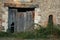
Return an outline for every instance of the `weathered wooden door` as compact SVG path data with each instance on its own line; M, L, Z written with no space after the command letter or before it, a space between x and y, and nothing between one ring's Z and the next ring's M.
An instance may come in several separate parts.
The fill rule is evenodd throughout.
M17 32L20 32L24 30L24 13L22 12L20 12L16 14L16 18L17 26Z
M24 23L25 21L24 26L24 30L28 30L32 28L34 23L33 16L33 12L31 11L26 11L28 12L24 13Z
M16 9L11 9L9 8L8 20L8 29L9 31L14 32L14 30L16 26Z
M29 29L33 26L34 20L33 21L33 17L32 13L33 15L32 11L29 11L25 12L18 12L16 15L17 27L17 32L25 31Z
M12 8L9 8L9 15L8 22L8 26L9 30L11 30L13 32L19 32L28 30L33 27L34 22L33 18L34 19L33 15L34 17L33 13L34 15L33 10L35 9L27 8L28 9L24 8L26 9L23 8L18 11L17 7L16 9Z

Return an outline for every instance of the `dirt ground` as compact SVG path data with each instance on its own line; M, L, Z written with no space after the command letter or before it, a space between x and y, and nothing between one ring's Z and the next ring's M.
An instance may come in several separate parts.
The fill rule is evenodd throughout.
M60 40L60 38L53 38L41 39L25 39L15 38L11 38L5 37L7 38L0 38L0 40Z

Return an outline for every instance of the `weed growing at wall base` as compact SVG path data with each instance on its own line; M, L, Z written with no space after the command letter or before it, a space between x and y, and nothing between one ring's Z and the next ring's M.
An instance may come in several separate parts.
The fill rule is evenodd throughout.
M0 32L0 37L13 37L13 38L22 38L22 39L49 38L53 36L53 37L56 36L56 37L60 37L60 30L58 28L56 28L57 26L54 25L51 25L52 26L48 25L46 28L44 28L40 26L40 29L39 30L36 29L36 30L33 31L29 31L29 32L20 32L20 33L8 33L8 32ZM60 27L58 26L58 27ZM52 36L51 35L52 35Z

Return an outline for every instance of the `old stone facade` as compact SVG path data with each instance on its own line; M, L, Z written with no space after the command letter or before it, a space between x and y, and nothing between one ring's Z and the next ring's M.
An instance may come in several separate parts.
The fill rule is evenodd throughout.
M0 32L2 28L2 13L4 13L0 10ZM0 8L1 10L1 1L0 3Z
M56 24L60 24L60 19L59 21L60 17L60 12L59 14L60 10L60 2L59 4L60 0L38 0L40 1L35 1L38 3L40 11L37 13L39 13L38 16L40 13L41 18L39 19L41 19L39 23L41 24L39 25L46 26L47 26L48 22L49 16L53 16L51 20L53 19L53 22L56 26Z
M34 13L35 11L34 22L39 24L40 25L45 27L45 25L46 27L50 18L51 18L52 21L53 19L53 24L58 25L56 24L60 24L60 2L59 4L60 0L36 0L30 1L30 0L26 2L22 2L18 0L9 0L11 1L5 0L4 5L5 7L9 7L22 8L29 8L27 7L31 8L35 8L35 9ZM26 1L27 0L25 0L25 1ZM13 2L12 3L12 1L13 1Z
M5 7L4 6L2 2L2 0L0 2L0 31L2 31L6 32L8 27L8 10L7 9L9 8Z
M59 18L60 19L59 17L60 15L59 16L60 12L59 14L60 8L60 2L59 4L60 0L40 0L40 2L39 5L40 3L39 7L41 11L40 13L41 15L41 24L45 26L46 25L48 24L48 20L50 15L54 16L53 17L53 23L56 24L60 24L59 20L60 22Z

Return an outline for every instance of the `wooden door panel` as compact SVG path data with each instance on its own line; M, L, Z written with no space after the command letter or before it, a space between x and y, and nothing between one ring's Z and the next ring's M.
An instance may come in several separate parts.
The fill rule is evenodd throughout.
M16 25L16 9L10 9L9 7L9 11L8 20L8 27L10 31L12 27L13 26L11 26L13 22L14 24L14 26L13 25L14 29L13 30L17 29L15 27L16 27L15 23Z
M17 22L17 30L18 32L23 31L25 31L31 28L32 27L34 22L33 19L32 11L27 11L29 12L20 12L16 14Z
M19 32L24 30L24 15L22 11L22 13L21 12L17 13L17 17L16 15L17 21L16 19L17 23L17 31Z

